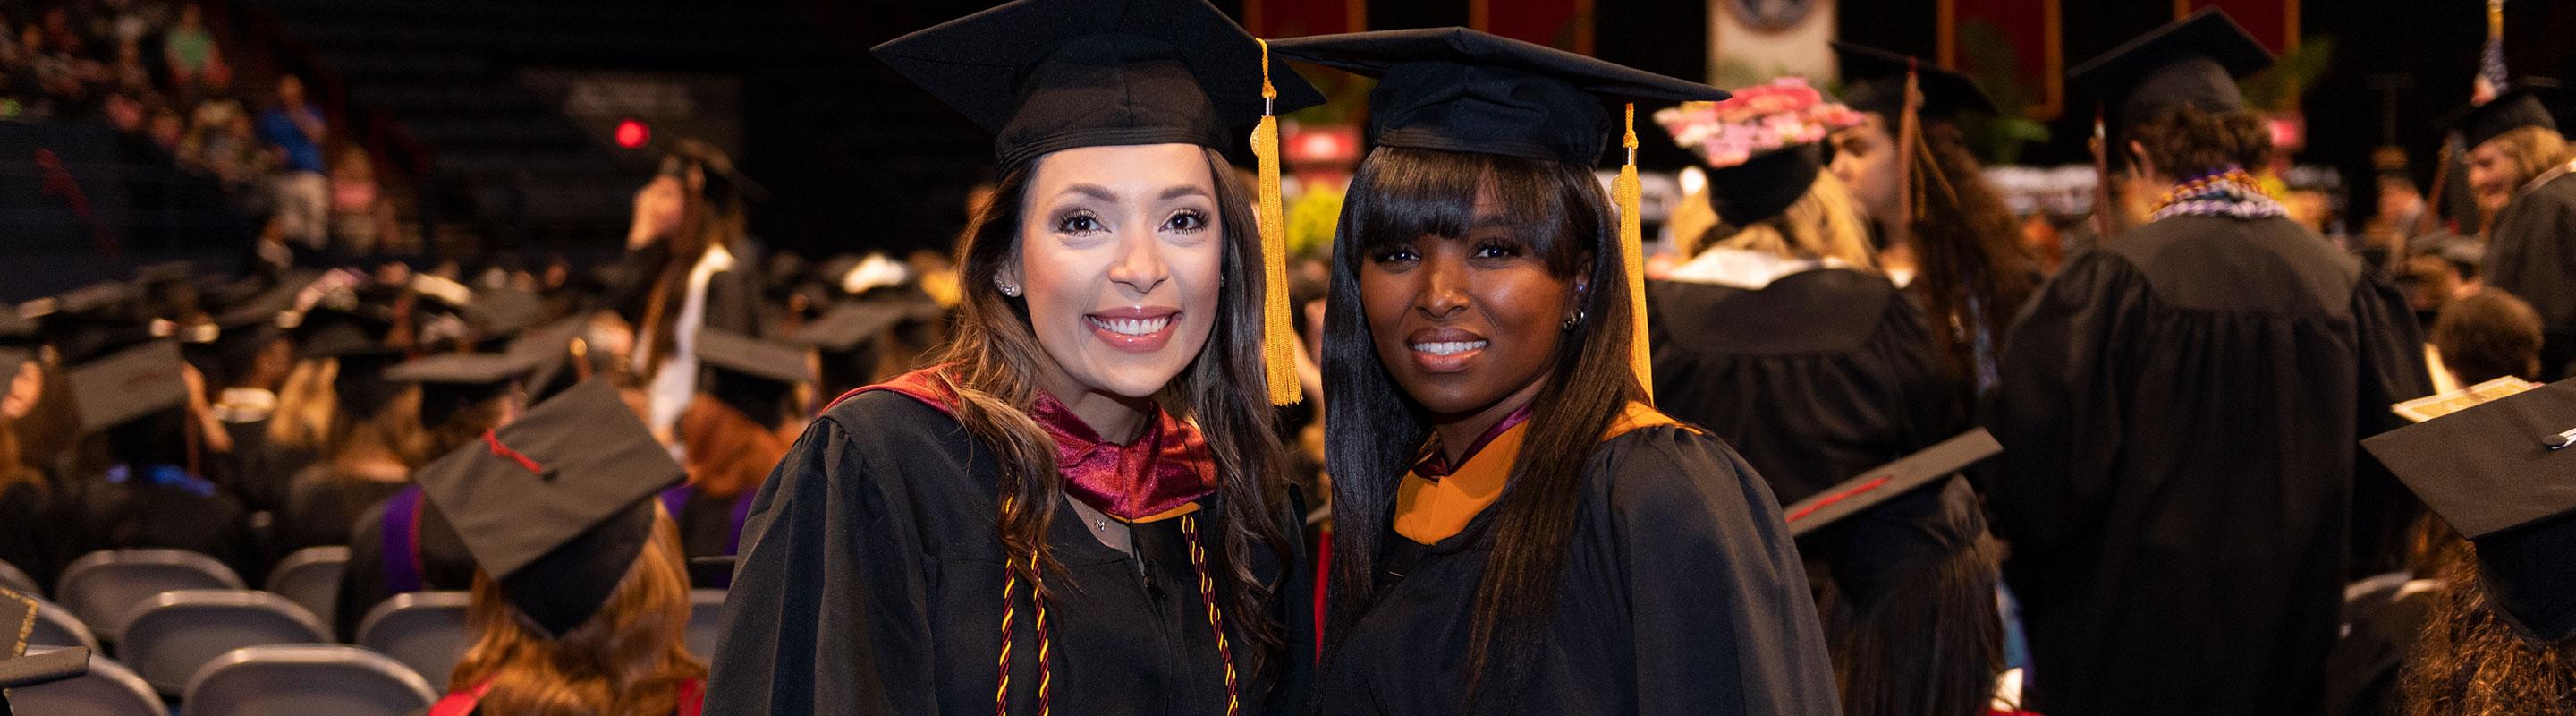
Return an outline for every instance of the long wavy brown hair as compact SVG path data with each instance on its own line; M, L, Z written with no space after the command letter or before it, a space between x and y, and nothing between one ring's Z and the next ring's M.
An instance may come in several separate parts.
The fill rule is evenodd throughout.
M639 326L651 328L651 343L639 373L652 374L676 349L675 324L686 298L689 273L710 248L730 245L744 236L746 229L746 207L740 195L728 189L721 176L733 172L733 163L722 151L704 142L692 139L680 141L664 159L665 165L683 174L683 206L680 224L667 239L667 252L657 271ZM698 186L688 186L690 178L698 181ZM736 270L756 270L743 265Z
M549 639L502 592L496 580L478 570L474 583L468 624L479 636L449 678L449 691L469 691L489 681L491 688L479 702L481 712L519 716L666 716L674 712L682 683L705 678L708 669L686 651L685 637L690 612L689 585L676 526L657 504L652 537L599 611L560 638Z
M699 494L716 499L731 499L747 491L756 490L787 453L794 437L758 423L723 402L702 394L683 411L676 427L688 457L689 479Z
M1946 122L1927 122L1921 136L1931 162L1915 162L1910 182L1921 190L1920 216L1912 221L1923 299L1935 349L1962 385L1972 385L1980 369L1975 340L1981 334L1991 341L1989 351L2000 352L2001 342L2019 308L2036 289L2037 260L2022 243L2019 222L1983 178L1983 172L1957 128Z
M339 365L335 358L309 358L297 362L279 387L277 405L266 428L269 442L280 447L318 452L330 443L338 399L334 387Z
M2545 643L2522 635L2497 613L2478 571L2475 546L2464 540L2451 540L2438 558L2444 589L2399 681L2403 715L2410 716L2517 716L2525 714L2567 713L2576 702L2576 639Z
M1275 556L1292 554L1288 537L1278 527L1270 486L1283 475L1259 348L1262 344L1260 248L1248 191L1222 155L1210 149L1206 156L1218 199L1225 242L1217 322L1197 358L1155 397L1164 410L1201 428L1216 464L1221 545L1210 552L1209 569L1218 581L1229 621L1242 624L1261 648L1236 650L1252 674L1284 655L1286 646L1266 604L1278 587L1255 576L1251 550L1258 547ZM929 363L949 366L940 377L955 397L954 417L996 455L999 502L995 532L1015 561L1034 554L1043 569L1020 575L1046 588L1043 572L1062 573L1044 539L1064 492L1051 439L1021 407L1033 402L1043 361L1051 360L1034 335L1025 302L1000 293L992 279L1017 255L1026 194L1035 163L1009 169L997 184L994 197L961 239L961 299L950 341L931 352Z

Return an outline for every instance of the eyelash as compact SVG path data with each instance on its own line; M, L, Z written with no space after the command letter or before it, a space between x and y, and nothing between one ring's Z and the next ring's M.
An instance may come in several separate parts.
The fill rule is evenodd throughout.
M1474 258L1515 258L1521 255L1520 247L1506 243L1489 241L1478 246L1474 254ZM1493 252L1490 256L1487 252Z
M1378 263L1398 263L1415 261L1419 258L1410 247L1391 247L1376 252L1372 259Z
M1209 224L1204 213L1194 209L1178 211L1165 222L1165 229L1187 234L1193 234L1205 229ZM1189 225L1182 227L1175 227L1174 223L1185 223Z
M1072 234L1092 233L1105 230L1100 220L1094 215L1087 211L1077 211L1064 215L1056 221L1056 229L1057 233ZM1086 220L1091 225L1087 228L1075 228L1074 223Z

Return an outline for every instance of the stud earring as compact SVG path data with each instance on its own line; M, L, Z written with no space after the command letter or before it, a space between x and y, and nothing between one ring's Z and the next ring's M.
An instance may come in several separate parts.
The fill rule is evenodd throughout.
M995 286L1007 297L1016 298L1020 296L1020 287L1016 284L996 279Z

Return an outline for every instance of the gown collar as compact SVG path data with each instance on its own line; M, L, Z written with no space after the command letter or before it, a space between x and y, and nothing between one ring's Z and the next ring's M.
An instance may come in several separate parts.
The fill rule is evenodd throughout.
M1418 544L1433 545L1464 532L1477 516L1500 497L1507 486L1528 428L1526 408L1498 423L1499 433L1491 430L1455 469L1433 474L1425 473L1425 463L1437 464L1440 453L1436 438L1426 445L1427 456L1399 483L1392 527L1400 535ZM1679 423L1646 403L1632 402L1626 405L1601 438L1604 442L1638 429Z
M1215 466L1202 433L1190 423L1157 408L1146 431L1128 444L1106 441L1058 400L1040 391L1028 413L1055 443L1057 466L1067 494L1102 513L1128 522L1154 522L1195 511L1198 501L1215 492ZM943 367L921 369L852 393L881 390L902 394L953 415L953 397L938 373Z

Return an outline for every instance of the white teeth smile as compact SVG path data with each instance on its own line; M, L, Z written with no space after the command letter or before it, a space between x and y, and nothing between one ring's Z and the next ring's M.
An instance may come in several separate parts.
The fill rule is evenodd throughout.
M1119 334L1133 336L1149 335L1160 331L1169 325L1172 319L1168 316L1144 319L1107 319L1086 315L1087 320L1094 326Z
M1413 344L1412 348L1418 352L1427 353L1438 356L1448 356L1471 350L1482 349L1488 345L1488 341L1462 341L1421 343Z

